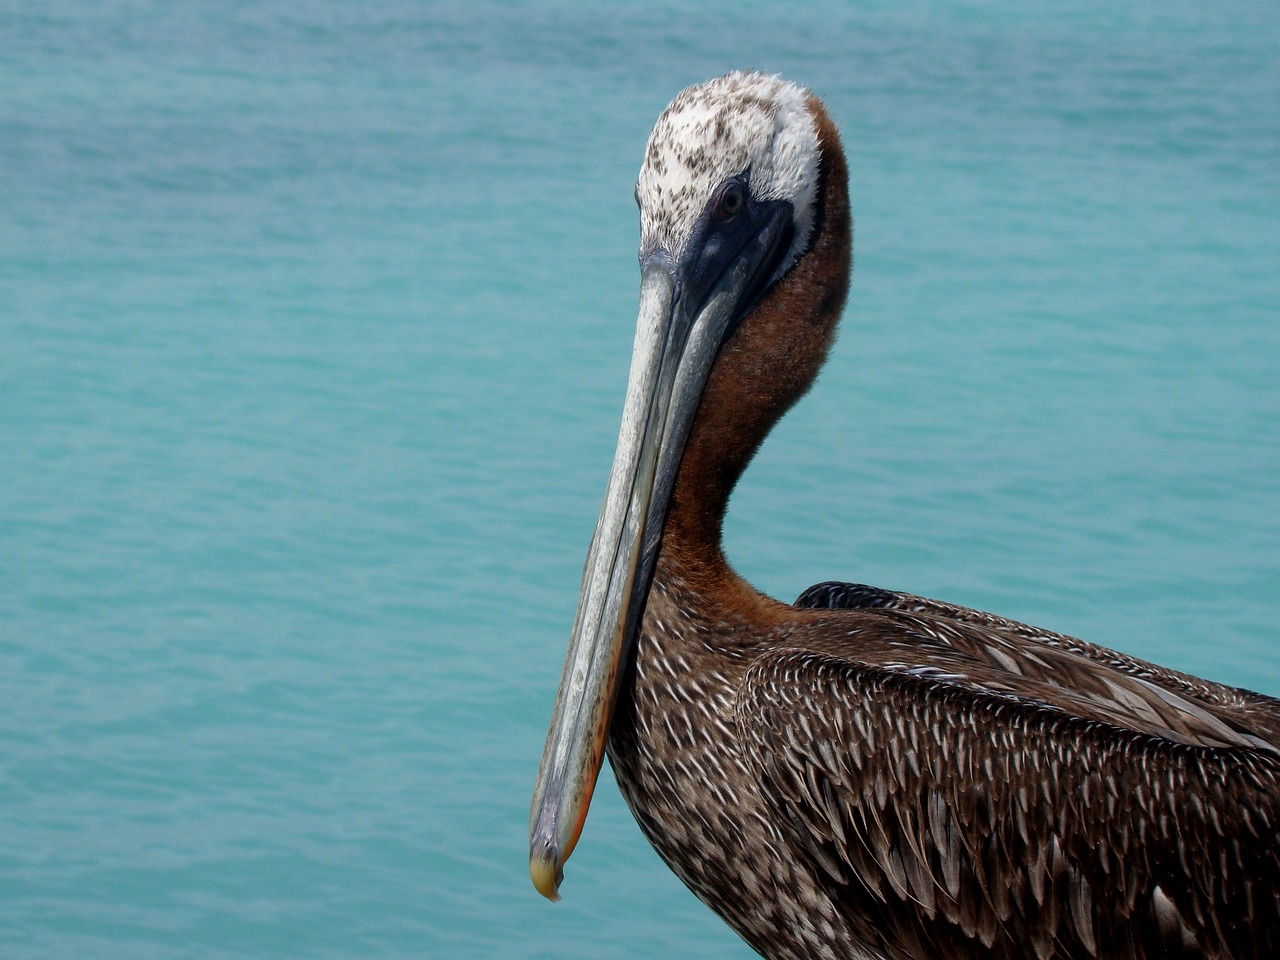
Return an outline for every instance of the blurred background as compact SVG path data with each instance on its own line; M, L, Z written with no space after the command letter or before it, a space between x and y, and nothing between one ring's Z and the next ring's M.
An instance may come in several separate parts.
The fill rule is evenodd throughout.
M631 346L638 275L632 186L652 121L681 87L744 66L782 73L824 96L850 154L857 269L841 338L820 383L767 442L730 508L727 553L749 580L786 600L823 578L857 580L983 607L1220 680L1280 695L1280 7L1268 2L1002 3L604 3L12 0L0 10L0 937L5 957L747 958L752 954L663 868L629 817L607 771L556 907L540 900L527 880L527 805L616 431Z

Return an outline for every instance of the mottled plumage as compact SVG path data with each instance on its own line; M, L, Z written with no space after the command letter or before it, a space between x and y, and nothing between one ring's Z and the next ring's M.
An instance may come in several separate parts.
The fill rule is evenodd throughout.
M760 953L768 958L996 958L1280 957L1280 703L986 613L859 584L819 583L790 605L765 597L736 575L721 553L721 526L730 492L769 428L806 391L826 355L846 295L851 248L846 166L836 130L817 99L776 79L737 74L681 94L654 130L639 187L645 270L665 270L660 308L642 306L642 318L672 317L659 362L635 363L629 399L670 381L673 401L653 400L644 427L625 428L605 506L628 503L624 535L598 530L531 818L531 869L540 889L552 896L589 800L599 752L568 752L565 737L606 744L620 788L644 833L672 869ZM774 193L722 199L734 183L751 182L744 165L766 172ZM588 599L605 588L612 606Z

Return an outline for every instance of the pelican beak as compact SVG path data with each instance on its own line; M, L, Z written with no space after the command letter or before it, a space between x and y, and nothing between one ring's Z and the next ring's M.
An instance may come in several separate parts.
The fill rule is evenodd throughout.
M792 207L784 201L758 202L730 225L701 221L678 264L662 249L643 257L637 331L618 444L600 516L585 563L580 598L533 797L530 821L530 874L536 889L550 900L557 900L564 865L579 838L603 758L614 704L652 578L671 491L702 393L719 349L776 276L792 237Z

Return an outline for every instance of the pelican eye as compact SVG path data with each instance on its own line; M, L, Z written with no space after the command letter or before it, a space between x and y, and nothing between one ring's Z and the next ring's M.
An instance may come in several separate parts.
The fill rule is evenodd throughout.
M740 181L735 179L727 182L721 187L716 198L714 208L716 218L723 222L727 222L735 218L746 205L746 189Z

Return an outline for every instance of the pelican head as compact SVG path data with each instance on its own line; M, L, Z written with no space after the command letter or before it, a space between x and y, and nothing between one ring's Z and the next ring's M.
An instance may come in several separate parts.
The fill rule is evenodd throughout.
M614 701L652 578L668 506L689 433L718 353L764 296L801 261L810 247L815 221L821 151L812 95L794 84L757 73L734 73L682 91L663 113L652 131L635 191L641 218L641 287L635 343L618 445L601 513L587 558L567 657L536 784L531 811L530 873L538 891L556 900L563 869L580 833L603 758Z

